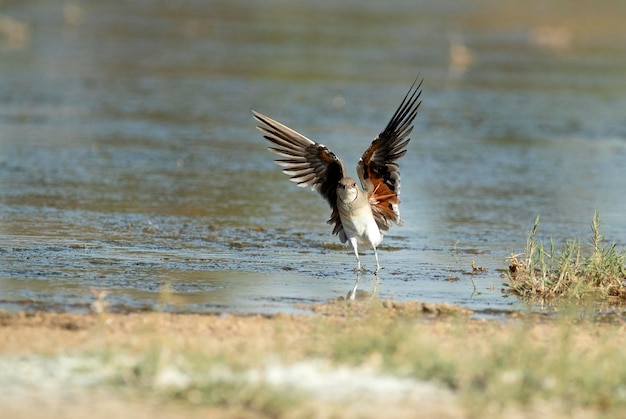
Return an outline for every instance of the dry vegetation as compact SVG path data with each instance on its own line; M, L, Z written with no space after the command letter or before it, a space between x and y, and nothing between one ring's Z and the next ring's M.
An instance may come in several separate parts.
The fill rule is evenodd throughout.
M539 217L537 217L533 228L528 237L526 249L520 260L516 254L510 257L510 292L530 301L550 301L556 298L565 298L577 300L597 300L621 303L626 302L626 252L617 248L616 244L607 245L600 233L600 221L598 213L595 213L591 227L592 232L591 251L585 256L580 240L570 240L559 250L551 239L549 248L536 240L539 226Z
M621 417L626 405L626 331L619 321L597 323L564 313L553 319L530 315L490 321L472 319L469 312L446 305L367 301L339 301L311 308L317 314L262 316L178 315L162 313L112 314L5 314L0 317L0 404L11 417L73 418L89 416L93 419L115 416L163 418L168 417L410 417L475 417Z

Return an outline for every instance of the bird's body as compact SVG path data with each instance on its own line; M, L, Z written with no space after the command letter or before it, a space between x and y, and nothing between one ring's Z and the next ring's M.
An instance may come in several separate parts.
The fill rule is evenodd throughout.
M367 195L364 191L360 189L353 178L344 178L339 183L337 188L338 202L337 208L339 213L339 218L343 227L343 231L347 240L354 250L358 265L357 269L360 269L360 262L358 254L358 249L372 247L376 257L377 271L379 266L376 248L382 241L382 235L374 217ZM342 239L343 242L347 241Z
M399 211L400 173L396 160L404 155L409 139L405 139L413 128L412 124L420 104L421 82L413 85L396 111L387 126L370 145L357 164L357 172L362 188L358 186L356 180L347 176L343 162L324 145L314 142L293 130L253 110L254 116L260 124L258 128L265 134L265 138L274 145L268 149L282 158L276 161L298 186L309 186L320 193L329 203L332 209L331 217L328 223L334 225L333 234L338 234L342 243L350 243L357 260L357 271L361 270L359 254L359 248L372 247L376 260L376 272L380 269L377 248L393 223L402 225Z

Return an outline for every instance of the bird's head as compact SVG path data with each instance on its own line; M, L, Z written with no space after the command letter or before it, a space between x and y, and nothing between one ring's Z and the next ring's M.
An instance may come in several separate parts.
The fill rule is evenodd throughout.
M339 181L337 188L337 193L340 200L345 203L350 203L354 201L358 197L359 189L356 182L353 178L344 178Z

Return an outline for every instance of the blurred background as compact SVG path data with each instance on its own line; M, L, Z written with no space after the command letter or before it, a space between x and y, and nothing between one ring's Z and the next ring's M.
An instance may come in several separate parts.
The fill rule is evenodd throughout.
M249 111L255 109L326 145L343 159L352 175L359 156L387 122L417 76L424 79L423 99L407 155L401 160L403 228L392 228L380 254L384 269L378 293L384 298L446 301L485 311L519 308L519 302L503 293L507 255L521 252L536 215L541 215L540 237L560 243L571 238L591 239L590 224L595 210L601 214L601 231L609 242L626 243L625 193L626 123L626 3L619 1L427 1L160 1L0 0L0 309L87 310L98 290L106 290L112 310L161 309L184 311L292 311L295 304L322 301L345 295L354 280L352 255L330 234L328 205L314 193L295 187L275 165ZM488 272L470 276L472 260ZM373 265L371 252L363 256L364 265Z

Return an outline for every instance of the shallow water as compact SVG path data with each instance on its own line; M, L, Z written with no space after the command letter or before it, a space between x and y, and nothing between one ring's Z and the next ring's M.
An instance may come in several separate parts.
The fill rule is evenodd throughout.
M610 1L602 11L558 2L500 3L398 2L368 2L343 6L330 2L160 2L32 1L3 5L0 13L23 26L22 36L0 35L0 310L88 310L95 297L91 290L105 289L110 310L149 310L249 312L296 312L306 304L344 297L354 286L353 258L330 233L327 204L314 193L294 186L275 165L249 111L254 108L325 144L343 158L352 174L359 155L386 123L418 73L425 79L422 105L407 155L401 161L403 227L392 229L379 253L384 269L377 285L371 275L363 275L358 288L385 298L454 303L484 313L524 309L523 303L503 293L507 255L521 252L536 215L541 215L541 239L589 238L593 211L599 211L606 240L626 245L625 195L626 121L626 31L621 22L626 6ZM472 275L472 260L488 272ZM374 265L372 253L361 257L366 267Z

